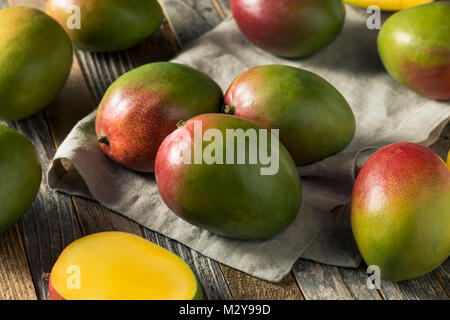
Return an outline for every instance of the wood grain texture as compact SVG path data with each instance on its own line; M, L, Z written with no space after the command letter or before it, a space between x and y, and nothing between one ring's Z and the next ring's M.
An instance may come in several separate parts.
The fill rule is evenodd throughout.
M48 291L48 283L44 276L50 272L53 265L61 251L70 243L81 236L80 227L70 198L61 194L55 192L48 187L46 175L44 174L39 194L28 212L20 221L20 226L22 233L24 245L37 295L38 299L46 299ZM11 127L24 134L33 144L37 150L44 173L48 170L50 162L54 155L55 149L44 114L42 112L25 120L18 121L10 124Z
M216 8L217 7L221 14L221 16L225 18L232 14L231 11L230 4L230 0L210 0L213 4Z
M0 300L16 300L20 299L27 300L33 300L37 299L35 290L22 241L20 231L17 225L15 225L0 235ZM6 8L9 5L7 0L0 0L0 9ZM0 122L4 125L8 124L4 122Z
M311 300L351 300L355 299L364 300L379 300L381 297L377 290L369 290L366 285L367 277L365 268L363 266L359 268L355 269L340 268L332 266L326 265L303 259L299 259L294 265L293 270L297 281L306 299Z
M207 0L159 0L175 33L177 38L182 46L195 39L210 30L222 21L221 15L211 1Z
M15 225L0 235L0 300L36 300L37 298L26 257L23 246L19 229L17 225Z
M293 276L290 272L280 283L272 283L254 278L244 273L229 267L222 265L221 266L222 271L227 281L234 299L239 300L303 300L304 297L293 277Z

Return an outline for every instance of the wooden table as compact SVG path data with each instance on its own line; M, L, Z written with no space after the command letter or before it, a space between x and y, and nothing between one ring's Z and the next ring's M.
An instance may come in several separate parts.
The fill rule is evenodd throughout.
M355 269L340 268L303 260L298 261L291 272L281 283L275 284L262 281L211 260L177 242L142 227L128 219L109 210L92 201L77 197L72 197L50 190L44 177L38 197L29 211L17 225L0 235L0 299L48 299L48 276L53 264L64 247L81 236L100 231L119 230L140 235L178 254L189 264L196 274L208 299L449 299L450 279L450 258L436 271L417 279L395 283L383 281L381 290L370 290L366 288L365 266ZM108 86L119 76L133 68L146 63L170 59L184 45L217 25L230 13L229 0L159 0L165 11L166 19L161 29L144 43L128 51L117 53L102 53L74 52L74 63L68 82L58 99L44 111L28 119L8 123L9 126L25 134L37 148L44 171L47 170L56 150L76 122L95 109ZM450 127L447 128L440 139L433 147L442 156L450 145ZM22 5L43 8L45 4L44 0L24 1L9 0L9 5ZM0 0L0 8L8 6L7 0Z

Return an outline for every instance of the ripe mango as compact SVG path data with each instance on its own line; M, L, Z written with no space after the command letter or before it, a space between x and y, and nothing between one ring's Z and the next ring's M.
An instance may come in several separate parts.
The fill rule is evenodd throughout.
M278 145L278 170L274 170L273 174L262 174L264 168L270 167L257 155L264 151L275 156L277 148L272 146L272 139L279 140L268 133L267 147L260 145L263 135L256 134L252 144L249 132L247 147L240 150L238 139L228 134L241 129L243 134L249 130L253 132L266 131L256 124L247 120L233 116L221 114L204 114L191 119L165 139L158 152L156 160L155 173L160 194L167 206L178 216L192 224L220 235L241 239L261 239L273 236L281 232L293 222L300 208L302 197L302 189L299 175L291 156L281 144ZM199 143L204 152L199 152L201 161L195 162L197 144L196 137L196 123L202 125L197 131L204 135L204 140ZM209 155L207 151L214 144L218 148ZM254 152L254 163L250 162L252 147ZM206 137L214 132L214 136ZM185 161L185 157L192 161ZM240 163L238 159L245 160Z
M345 8L342 0L243 0L231 0L231 10L238 26L245 37L255 45L275 55L290 58L295 58L312 55L332 42L340 32L343 26L345 17Z
M238 76L231 85L225 95L226 112L253 121L265 128L280 130L280 140L290 153L297 165L305 165L322 159L332 155L344 149L351 141L355 132L355 118L351 108L343 96L327 81L315 74L299 68L281 65L267 65L253 68Z
M0 120L16 120L25 118L41 110L55 99L65 84L71 68L72 60L72 46L69 38L63 29L56 21L39 10L21 7L11 7L0 10Z
M76 48L89 51L114 51L123 50L133 46L139 43L152 34L158 29L163 19L163 12L157 0L73 0L69 1L49 0L47 2L46 12L57 20L62 25L69 35L73 42Z
M192 270L181 258L169 251L147 240L132 234L121 232L100 232L83 237L73 242L62 252L51 271L49 287L50 300L192 300L202 299L202 291Z
M148 172L153 172L156 154L160 145L164 138L177 128L177 123L181 120L187 119L203 113L210 113L219 112L222 103L223 95L221 88L206 74L184 65L166 62L159 62L142 66L123 75L112 84L101 101L96 118L96 130L100 145L104 152L113 160L122 165L135 171Z
M368 265L379 265L382 278L395 281L415 278L433 270L446 260L450 252L450 172L443 161L431 149L412 143L398 143L380 149L367 161L358 175L353 190L351 206L351 221L353 233L361 254Z
M436 100L450 100L450 2L437 2L417 6L397 12L388 19L381 28L378 38L378 51L384 66L393 78L417 93Z
M42 172L38 157L32 144L21 134L3 125L0 125L0 234L19 220L28 210L35 198L38 192L41 180Z

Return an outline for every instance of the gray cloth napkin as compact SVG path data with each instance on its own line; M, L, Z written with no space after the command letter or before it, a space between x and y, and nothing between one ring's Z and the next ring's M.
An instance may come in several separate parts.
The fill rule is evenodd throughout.
M153 174L141 174L124 169L107 158L98 146L94 130L95 111L77 124L58 150L48 173L49 187L71 194L95 199L105 206L130 218L146 227L179 241L213 259L262 279L279 282L290 270L295 261L300 257L338 266L357 267L362 261L353 239L349 222L349 201L355 176L363 163L377 147L405 140L429 145L437 139L441 131L450 118L450 107L448 103L440 103L420 96L398 84L385 72L378 58L376 46L377 30L369 30L366 26L367 13L363 10L347 7L347 16L345 26L341 34L331 45L312 57L298 60L286 60L275 57L250 45L239 32L233 19L229 18L213 30L190 44L174 61L190 65L207 73L217 81L225 91L237 75L253 66L278 63L300 67L319 74L330 82L346 97L353 109L357 119L357 131L353 142L344 152L314 164L299 168L304 188L304 198L302 207L295 222L281 234L265 241L242 241L221 237L186 223L170 211L161 200Z

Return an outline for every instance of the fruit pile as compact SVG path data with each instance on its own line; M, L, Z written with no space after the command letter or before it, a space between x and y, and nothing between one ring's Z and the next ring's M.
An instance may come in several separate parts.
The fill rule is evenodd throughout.
M339 91L319 75L298 68L282 65L257 66L240 74L225 92L208 75L187 66L166 61L142 66L121 76L107 90L98 108L95 127L99 146L110 159L131 170L144 173L154 173L162 199L175 214L192 224L223 236L246 240L271 238L286 229L296 218L302 203L302 186L296 166L314 163L344 150L352 141L357 124L351 107ZM443 161L427 147L405 142L384 147L369 159L357 177L352 198L351 219L354 236L363 257L368 264L380 266L384 279L399 280L417 277L436 268L448 257L450 250L450 171ZM79 50L114 51L129 48L152 34L162 22L163 14L156 0L70 1L70 6L76 5L82 17L83 28L67 27L71 12L68 2L48 0L46 13L30 8L15 7L0 10L0 121L23 119L41 110L57 97L67 79L72 63L72 44ZM189 299L202 297L191 270L178 257L147 241L128 234L112 232L91 235L75 241L61 255L51 273L50 295L51 299ZM379 55L388 72L398 81L421 95L440 100L450 100L450 3L439 2L414 6L392 15L383 25L378 38ZM232 12L242 33L251 43L277 56L296 58L312 55L324 48L339 35L345 20L345 8L342 0L231 0ZM0 233L12 225L27 211L38 191L42 173L36 152L26 138L11 129L0 125L0 181L9 181L0 185ZM73 291L67 289L67 268L76 264L90 272L82 289ZM376 4L387 9L401 9L427 1L352 1L356 5ZM140 286L136 288L119 280L126 274ZM76 276L72 285L77 286Z

